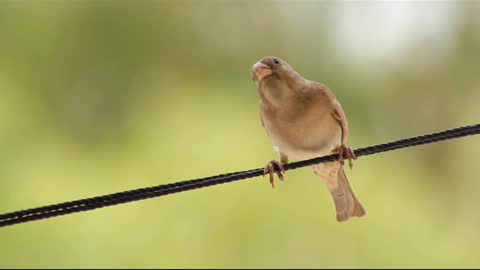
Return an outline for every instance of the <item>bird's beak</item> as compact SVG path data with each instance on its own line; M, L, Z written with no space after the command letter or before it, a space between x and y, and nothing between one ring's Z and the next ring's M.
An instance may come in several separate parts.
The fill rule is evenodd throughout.
M252 76L254 81L258 81L259 82L264 78L272 74L272 69L267 65L261 62L258 62L254 64L252 70Z

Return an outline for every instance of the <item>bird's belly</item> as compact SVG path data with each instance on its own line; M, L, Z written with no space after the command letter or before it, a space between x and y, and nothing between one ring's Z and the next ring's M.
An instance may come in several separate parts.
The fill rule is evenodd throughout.
M341 144L341 129L339 123L332 117L328 118L316 119L309 121L294 121L287 123L277 124L279 123L269 123L265 125L273 143L278 150L289 157L290 160L303 160L326 155L331 154L333 150Z

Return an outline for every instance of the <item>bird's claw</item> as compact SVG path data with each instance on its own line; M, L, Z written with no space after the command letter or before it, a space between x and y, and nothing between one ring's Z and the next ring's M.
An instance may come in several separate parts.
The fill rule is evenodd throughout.
M264 176L267 174L269 174L269 180L272 186L273 189L274 187L274 175L272 174L276 173L279 179L282 181L284 180L284 176L285 170L283 164L277 161L273 160L272 159L267 165L264 170L263 175Z
M347 160L348 158L350 170L351 169L353 168L353 160L356 160L357 158L353 150L348 146L344 144L343 144L339 147L338 152L339 156L338 160L343 167L344 163L344 159L346 158Z

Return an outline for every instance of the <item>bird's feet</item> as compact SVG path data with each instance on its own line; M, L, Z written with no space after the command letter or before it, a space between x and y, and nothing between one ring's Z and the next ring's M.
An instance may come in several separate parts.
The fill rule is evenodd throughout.
M267 164L267 165L264 170L263 175L264 176L267 174L269 174L269 180L272 186L273 189L274 187L274 175L272 174L276 173L279 179L282 181L284 180L284 176L285 170L283 165L284 164L277 161L273 160Z
M357 158L353 150L348 146L344 144L343 144L338 148L338 152L339 156L338 160L342 165L343 167L345 156L347 160L348 158L350 170L351 169L353 168L353 160L356 160Z

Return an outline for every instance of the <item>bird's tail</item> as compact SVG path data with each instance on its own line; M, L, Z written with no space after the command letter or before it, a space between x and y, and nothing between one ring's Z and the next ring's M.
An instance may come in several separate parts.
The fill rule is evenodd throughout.
M343 165L339 167L338 174L338 183L335 188L330 190L335 205L336 211L336 217L338 222L343 222L347 221L350 217L362 217L366 215L366 212L362 205L355 195L351 187L344 171Z

